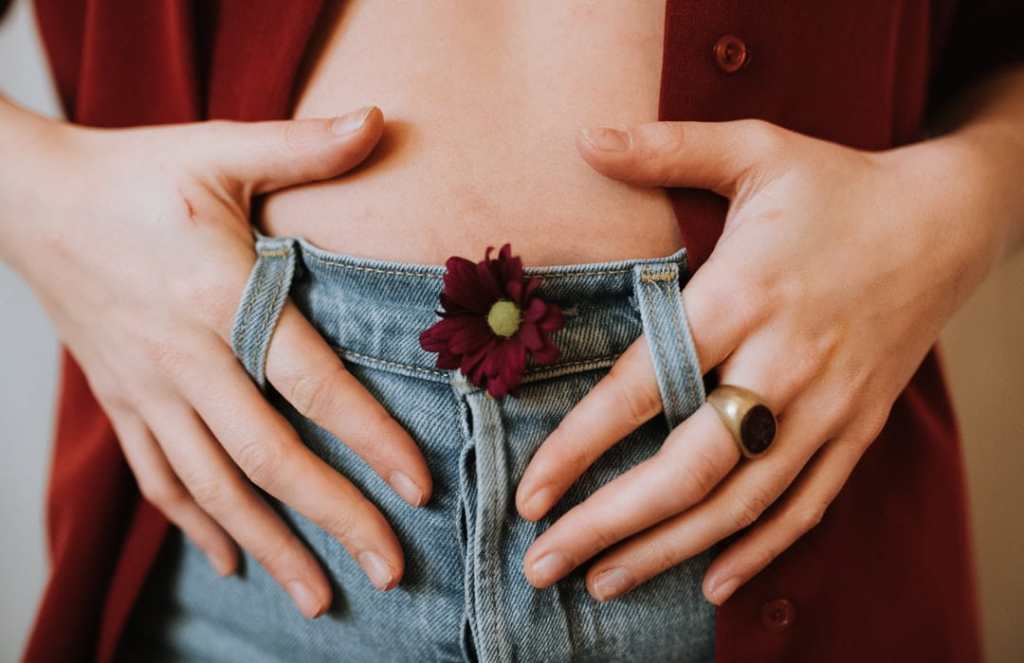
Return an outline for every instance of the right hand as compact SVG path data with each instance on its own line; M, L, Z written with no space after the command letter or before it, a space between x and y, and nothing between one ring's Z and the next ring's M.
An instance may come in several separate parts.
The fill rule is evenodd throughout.
M249 218L251 196L336 176L362 162L383 134L383 115L373 106L365 116L358 111L341 120L302 120L253 123L215 122L121 130L95 130L26 117L24 167L10 178L17 209L3 224L3 256L27 280L47 310L60 336L83 370L110 420L142 493L199 546L222 575L235 571L240 544L288 591L304 616L317 617L331 604L331 587L316 559L245 478L336 536L380 590L396 586L405 566L399 541L383 515L356 487L308 449L282 415L269 404L231 351L230 334L234 313L255 258ZM267 380L300 412L348 444L411 505L420 506L428 501L433 486L427 465L413 439L366 390L290 301L276 327L267 360Z

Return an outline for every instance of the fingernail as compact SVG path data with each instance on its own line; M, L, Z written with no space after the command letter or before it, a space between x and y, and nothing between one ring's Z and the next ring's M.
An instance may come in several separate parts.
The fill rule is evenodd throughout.
M287 587L289 593L303 614L308 618L313 619L319 616L323 613L324 607L322 603L312 591L306 583L296 580L288 583Z
M334 119L331 125L331 132L337 135L347 135L359 130L365 123L374 106L366 106L342 116Z
M404 473L397 469L389 474L389 483L403 499L412 505L417 507L423 505L424 495L424 491Z
M739 585L741 580L737 577L731 577L720 583L712 589L710 598L712 603L719 605L729 598Z
M370 580L378 589L385 590L390 589L392 586L394 575L390 567L380 555L372 551L364 551L358 554L358 561Z
M539 518L546 512L549 507L552 491L551 487L545 486L534 492L532 496L526 501L525 510L528 514L535 518Z
M624 151L630 148L630 139L627 133L616 129L601 127L603 128L583 129L582 132L583 136L588 143L596 149L607 151Z
M627 591L633 587L635 583L632 574L622 567L612 567L601 572L594 578L592 589L597 599L601 601L605 601Z
M547 585L557 580L570 571L570 561L566 555L557 551L546 554L534 562L531 566L532 573L538 583Z

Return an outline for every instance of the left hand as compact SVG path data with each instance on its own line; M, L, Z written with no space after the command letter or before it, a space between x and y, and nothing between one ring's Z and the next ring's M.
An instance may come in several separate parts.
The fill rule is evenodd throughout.
M896 400L935 341L943 325L990 269L998 254L997 232L986 226L983 171L971 151L950 140L935 140L884 152L866 152L804 136L759 120L720 122L653 122L622 132L603 128L577 138L577 148L591 166L607 177L645 186L681 186L710 189L732 200L723 233L708 261L695 272L682 294L702 369L718 368L721 382L742 385L761 395L780 421L775 442L765 456L740 463L738 448L708 402L672 431L656 454L609 482L547 529L526 552L523 568L531 585L545 588L599 553L586 575L589 592L600 601L613 598L744 528L752 527L715 559L704 578L703 593L718 605L819 522L868 446L879 435ZM540 519L602 453L663 409L645 338L639 337L541 445L519 483L516 500L521 516Z

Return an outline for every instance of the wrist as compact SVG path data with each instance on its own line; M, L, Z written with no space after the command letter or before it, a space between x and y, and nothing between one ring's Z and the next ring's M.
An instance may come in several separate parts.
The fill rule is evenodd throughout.
M959 233L970 235L981 254L975 258L995 265L1019 242L1024 218L1024 190L1020 186L1019 174L1024 170L1024 143L1009 127L994 123L972 125L942 136L891 150L886 153L896 168L915 175L914 179L924 188L918 192L927 210L946 225L935 229L955 239Z
M45 200L52 200L62 188L57 167L76 128L72 125L49 119L23 109L0 97L0 190L0 261L16 266L24 250L24 242L36 227L45 208Z
M1000 172L1005 164L993 156L988 143L995 137L964 133L950 134L876 154L884 168L883 177L889 181L888 191L897 198L890 203L901 211L897 217L915 226L921 249L920 263L931 273L930 279L945 283L945 297L951 314L963 304L1009 250L1014 226L1011 207L1018 205L1008 173Z

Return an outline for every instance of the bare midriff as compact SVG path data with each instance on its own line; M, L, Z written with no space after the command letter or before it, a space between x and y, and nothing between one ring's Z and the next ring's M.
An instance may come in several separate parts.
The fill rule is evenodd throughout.
M295 117L330 117L373 103L385 113L385 134L366 164L334 180L294 188L268 196L258 222L264 233L302 236L323 249L365 257L438 264L453 254L481 260L485 247L509 242L526 264L546 265L668 255L682 245L676 219L664 189L632 186L601 176L581 158L573 141L580 126L620 126L657 120L664 22L664 1L608 2L601 0L478 2L383 2L379 0L347 0L328 18L297 98Z

